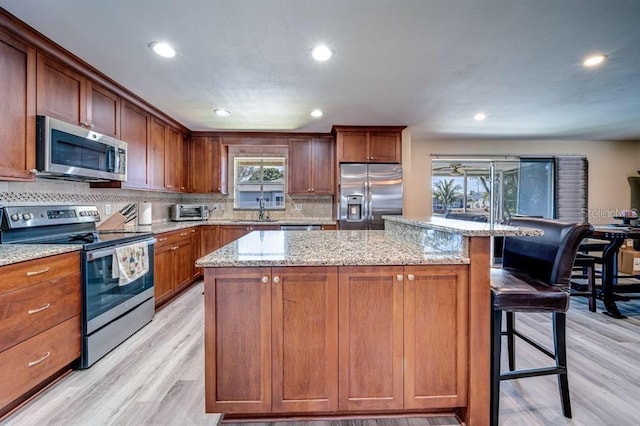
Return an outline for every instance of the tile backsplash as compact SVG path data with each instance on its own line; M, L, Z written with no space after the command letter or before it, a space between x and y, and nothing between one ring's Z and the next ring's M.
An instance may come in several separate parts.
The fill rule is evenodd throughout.
M0 182L0 205L59 204L84 204L97 205L103 219L109 216L106 212L108 204L113 212L117 212L129 203L152 202L152 222L163 222L169 220L169 208L171 204L184 203L205 204L210 206L211 217L223 219L250 219L258 216L255 211L233 210L233 197L217 194L185 194L116 189L98 189L90 188L88 183L38 178L35 182ZM282 219L315 218L328 219L332 218L333 196L309 196L293 198L286 195L285 210L267 211L272 219Z

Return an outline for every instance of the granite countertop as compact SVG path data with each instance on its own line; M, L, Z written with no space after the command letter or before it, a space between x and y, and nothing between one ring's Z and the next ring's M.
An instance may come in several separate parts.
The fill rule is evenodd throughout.
M506 236L539 236L543 235L543 231L531 228L521 228L505 225L460 220L448 219L440 217L414 216L383 216L384 220L417 227L458 234L462 236L469 237Z
M150 225L139 225L127 226L124 230L135 231L141 231L157 233L162 233L196 226L207 225L247 225L251 226L264 225L335 225L336 223L334 219L320 218L288 219L282 219L265 221L234 219L224 219L217 218L204 221L161 222Z
M469 259L463 255L461 249L448 252L429 248L397 237L385 231L255 231L199 259L195 265L202 267L241 267L264 266L330 266L361 265L409 265L432 264L462 264L469 263Z
M82 249L82 245L78 244L0 244L0 266L3 266L31 260L55 255L74 251L78 251Z

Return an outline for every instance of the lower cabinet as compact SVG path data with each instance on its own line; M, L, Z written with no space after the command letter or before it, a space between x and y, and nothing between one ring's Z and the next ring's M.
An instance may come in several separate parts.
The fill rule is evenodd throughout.
M0 267L0 355L0 418L36 391L51 381L80 357L81 335L81 294L80 251L63 254Z
M305 267L241 268L209 268L205 270L205 349L206 411L233 414L303 413L426 410L465 406L467 399L468 330L466 323L468 312L468 267L464 265L434 265L428 266Z
M195 261L193 257L192 242L192 235L195 228L189 228L181 230L158 234L156 235L157 243L155 248L154 267L154 283L155 301L156 307L161 305L185 288L193 282L193 265Z
M334 411L338 408L337 389L337 267L292 268L225 268L206 271L205 323L216 326L205 328L205 344L206 412L239 413L303 412Z

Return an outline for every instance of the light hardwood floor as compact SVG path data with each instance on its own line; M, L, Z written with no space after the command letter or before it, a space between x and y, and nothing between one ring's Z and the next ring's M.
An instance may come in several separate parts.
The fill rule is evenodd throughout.
M203 308L202 283L198 283L157 314L153 321L89 369L72 373L0 423L14 425L200 425L217 424L219 415L204 413L203 348ZM574 419L566 419L562 416L555 377L530 378L502 383L500 421L501 425L640 425L640 301L620 303L621 311L630 317L625 320L616 320L601 314L602 306L598 301L599 314L589 313L584 298L574 298L568 315L569 375ZM287 426L309 425L390 426L449 425L458 423L452 418L404 418L341 421L289 422ZM516 318L521 330L549 343L550 318L546 315L533 314ZM523 343L518 345L518 367L526 367L549 360L536 354Z

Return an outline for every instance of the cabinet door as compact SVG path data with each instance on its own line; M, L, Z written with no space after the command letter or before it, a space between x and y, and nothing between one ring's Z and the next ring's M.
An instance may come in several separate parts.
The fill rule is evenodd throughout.
M333 267L272 268L272 348L273 352L272 369L272 412L317 412L336 411L338 407L338 351L337 268Z
M219 142L219 138L207 137L193 137L190 142L190 166L188 170L188 176L190 184L190 192L203 193L220 192Z
M245 225L221 225L220 228L219 239L221 247L231 242L236 240L249 233L253 229L249 226Z
M37 89L36 108L38 114L51 116L76 125L87 124L87 103L86 79L81 75L49 58L42 54L37 53Z
M270 289L271 275L269 268L208 268L205 272L205 351L205 412L242 413L269 413L271 409L271 303Z
M190 230L191 234L192 254L192 278L196 279L200 277L203 269L195 266L195 261L202 257L202 242L201 244L202 226L197 228L193 228Z
M367 153L367 145L368 132L362 131L345 131L338 133L338 146L341 150L338 154L338 162L368 162Z
M88 90L90 94L88 101L91 105L88 109L90 115L87 120L93 127L91 129L97 132L113 136L118 138L120 134L120 98L116 95L108 90L94 83L87 82L89 88Z
M288 182L288 190L289 194L308 194L312 192L311 171L311 164L312 146L311 139L292 139L289 140Z
M181 240L172 248L173 252L173 262L175 285L174 289L175 293L179 292L188 286L192 282L194 265L190 231L186 239Z
M163 303L173 295L174 289L174 277L172 265L173 261L173 246L160 246L155 248L154 261L154 286L155 304L158 306Z
M205 226L201 226L201 256L204 256L216 250L220 247L219 240L219 231L220 227L216 225L209 225Z
M334 143L333 139L325 138L318 138L313 140L311 156L312 188L312 192L316 194L334 194L335 178L334 167L335 163L334 156Z
M174 191L180 191L184 190L183 179L183 142L181 133L177 130L167 125L165 142L164 163L164 186L167 190Z
M151 120L150 143L150 149L151 181L150 179L151 188L163 190L165 189L165 151L166 129L166 124L152 116Z
M371 132L369 140L368 161L380 163L399 163L401 160L401 132Z
M402 266L387 266L383 267L340 267L339 272L339 393L339 410L383 410L403 408L403 282L398 279L402 279L403 270Z
M405 337L405 409L424 409L436 407L456 407L466 405L467 385L468 299L467 266L432 266L418 267L405 267Z
M148 150L148 140L150 120L149 114L123 101L121 111L121 137L127 144L127 181L123 183L123 186L134 188L150 188L149 175L150 168Z
M4 180L34 180L36 176L31 172L35 167L35 51L19 41L0 32L0 93L2 93L2 102L0 102L0 149L0 177Z

